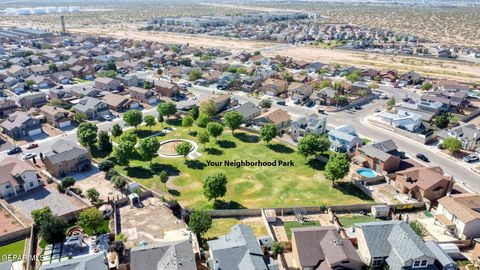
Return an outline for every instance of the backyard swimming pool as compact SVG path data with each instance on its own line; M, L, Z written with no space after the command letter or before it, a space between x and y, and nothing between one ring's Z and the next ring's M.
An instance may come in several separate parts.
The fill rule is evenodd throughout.
M364 168L360 168L362 169L358 169L357 172L360 175L366 178L372 178L377 176L377 173L374 171L370 169Z

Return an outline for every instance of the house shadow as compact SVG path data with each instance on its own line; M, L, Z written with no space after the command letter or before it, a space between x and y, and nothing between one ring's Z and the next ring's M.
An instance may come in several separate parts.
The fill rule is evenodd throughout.
M238 133L234 133L236 134L234 136L241 141L245 143L257 143L261 140L260 139L259 137L255 135L249 134L242 132Z
M5 201L10 204L13 204L17 202L31 200L38 201L36 200L40 201L44 199L50 195L52 193L48 189L43 186L39 186L33 189L32 189L25 193L17 195L17 196L10 198L6 198Z
M140 166L136 166L132 167L128 167L125 169L127 174L127 176L142 179L148 179L153 177L154 176L154 172L153 171Z
M321 171L322 169L323 171L326 164L316 159L311 159L309 160L308 160L307 164L310 168Z
M173 189L168 189L168 193L173 196L178 197L181 195L181 192L177 190Z
M230 148L234 148L236 147L236 143L232 141L223 140L219 140L218 142L217 140L217 144L222 148L225 148L229 149Z
M206 154L212 155L219 156L223 154L224 153L221 149L213 148L207 148L204 150L208 153Z
M246 207L235 201L231 200L227 202L222 200L215 200L213 203L213 209L219 210L222 209L246 209Z
M366 201L372 201L372 198L371 198L366 194L358 188L353 184L349 182L338 182L340 183L336 183L335 188L340 191L344 194L356 197Z
M275 144L269 144L268 147L272 150L278 153L290 154L294 152L295 151L291 148L282 144L277 143Z
M191 169L198 170L203 170L207 165L204 163L198 160L187 160L186 163L187 167Z

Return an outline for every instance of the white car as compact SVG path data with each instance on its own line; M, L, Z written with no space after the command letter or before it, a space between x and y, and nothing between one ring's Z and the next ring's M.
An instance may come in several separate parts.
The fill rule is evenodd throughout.
M381 111L379 108L375 108L374 107L373 112L378 113Z
M104 115L103 114L102 118L107 121L111 120L113 118L108 114Z
M36 156L36 154L32 153L27 153L23 155L22 158L24 160L30 159Z

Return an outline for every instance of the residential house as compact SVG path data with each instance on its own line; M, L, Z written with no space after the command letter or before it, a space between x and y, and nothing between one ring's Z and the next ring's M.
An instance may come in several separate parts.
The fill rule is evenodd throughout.
M139 85L139 81L138 77L134 74L127 74L125 75L117 75L116 78L118 80L125 86L130 87L135 87Z
M390 139L385 141L376 143L370 144L365 145L356 149L354 160L356 162L372 169L381 174L383 174L383 172L390 173L397 171L400 167L401 159L397 150L397 145Z
M386 266L390 269L394 270L411 269L437 269L434 264L436 259L435 256L418 235L413 230L408 223L401 221L385 221L381 222L357 223L354 227L358 249L361 259L369 266L375 269L382 269Z
M90 152L86 149L79 146L72 142L62 139L60 139L53 143L51 148L51 152L46 153L43 162L47 171L52 175L56 177L62 177L68 174L72 173L85 171L91 169L91 157Z
M267 95L272 96L279 96L287 91L288 86L288 82L284 80L269 78L264 81L262 88L263 92Z
M357 133L353 127L349 125L343 125L335 128L328 132L328 137L331 144L330 149L337 152L345 152L349 153L356 149L357 146L361 146L363 143L362 139L358 137Z
M89 119L101 117L101 116L110 114L110 112L106 103L96 98L90 97L83 97L83 98L79 100L77 104L76 104L71 108L77 113L85 113Z
M103 98L104 102L107 104L109 109L118 112L122 112L126 111L130 109L134 109L139 108L139 103L127 97L127 96L110 93L106 94Z
M94 82L95 84L95 88L99 89L103 91L112 91L119 90L121 86L121 82L119 80L106 77L99 77L101 78L96 78Z
M22 111L16 111L8 116L8 118L3 122L0 125L2 129L3 133L12 138L16 139L20 139L26 136L33 136L42 133L41 123L39 119L35 118L30 114Z
M35 188L39 186L39 183L37 175L37 168L32 164L28 161L19 160L19 159L11 157L7 157L0 161L0 175L2 175L0 182L0 198L7 198L17 196L23 193Z
M366 80L372 80L377 76L379 75L379 71L374 69L366 69L361 71L361 76Z
M14 65L7 69L6 74L17 79L20 79L28 77L30 74L28 68L16 65Z
M271 270L278 269L278 265L272 260L265 256L257 238L255 236L252 229L248 226L241 224L239 224L232 227L230 233L219 237L215 240L208 241L209 251L210 256L207 260L207 264L211 270L221 270L225 269L232 270L241 270L245 269L256 270Z
M412 112L408 112L403 110L398 110L398 113L383 112L380 116L382 122L390 126L395 127L409 131L414 132L420 128L422 124L422 116L418 114Z
M343 239L340 235L335 227L330 226L314 227L292 228L292 246L293 264L296 269L361 269L364 264L349 239Z
M480 139L480 129L474 124L463 124L448 130L442 129L438 134L439 140L441 144L446 138L452 137L457 139L461 141L463 149L471 151L475 150L477 148L477 144Z
M333 106L337 105L337 96L338 92L332 88L331 87L327 87L320 90L317 95L321 105Z
M319 135L325 133L326 129L326 125L327 119L325 116L321 116L317 114L312 114L308 116L300 118L296 120L291 122L291 135L294 140L298 140L298 137L302 137L309 133L315 134Z
M214 95L216 96L209 97L205 99L202 103L207 102L213 102L214 105L216 109L216 114L224 110L228 107L235 104L234 103L231 99L230 96L231 95Z
M143 269L147 270L168 269L172 268L178 270L197 270L195 258L192 247L192 242L189 240L182 240L184 241L166 242L162 242L149 245L132 248L130 252L130 269Z
M407 195L410 198L420 201L426 200L431 202L435 202L439 199L450 193L455 183L452 176L447 176L440 167L416 167L396 172L395 173L387 176L391 185L394 186L398 193Z
M25 79L25 82L29 82L29 81L33 82L33 85L30 87L37 87L41 89L48 88L52 86L53 86L52 80L48 78L40 75L31 75Z
M154 104L158 102L158 97L156 92L152 90L145 89L137 87L130 87L129 89L130 97L134 100L147 104Z
M46 75L50 73L51 73L51 71L48 65L34 65L36 66L31 66L28 68L31 74L36 75Z
M51 78L56 82L62 84L71 84L73 79L74 79L73 73L70 71L60 71L62 72L57 72L51 75Z
M46 94L43 92L39 92L35 93L27 94L19 98L17 102L19 106L20 107L24 108L29 109L33 107L38 108L46 104L47 103Z
M474 238L480 237L480 195L476 194L465 193L461 194L448 195L438 200L438 205L436 213L437 220L444 224L447 228L451 226L454 227L453 232L463 239Z
M364 82L356 82L352 84L350 90L351 93L356 95L365 96L371 93L371 90L368 84Z
M443 105L442 103L437 101L432 102L428 101L420 100L419 101L405 102L400 104L398 107L399 108L403 111L409 112L421 115L423 121L431 122L429 121L431 121L438 115L443 111Z
M59 128L65 128L70 126L71 124L71 119L72 117L70 112L60 107L58 107L47 105L45 105L40 108L40 110L44 117L46 121L47 122L51 124L53 126Z
M443 249L439 244L437 241L431 240L426 240L425 243L426 245L431 251L435 256L435 265L437 269L446 270L458 270L458 268L457 264ZM474 258L473 255L472 258Z
M59 262L53 262L49 264L44 264L40 266L39 270L68 270L66 269L73 270L93 270L91 269L100 270L109 270L105 256L103 252L81 256L76 256L68 260L64 260Z
M14 112L18 109L18 107L15 101L11 99L7 98L1 98L0 101L0 116L3 116L8 115Z
M301 102L306 100L312 95L313 91L313 85L309 84L301 83L297 82L293 82L288 86L287 91L288 89L288 95L292 97L293 100L297 102Z
M251 102L248 102L232 109L233 110L239 112L243 117L243 121L244 123L248 123L256 117L260 115L261 114L261 110L258 106Z
M413 71L410 71L404 74L400 77L404 80L409 84L413 84L414 85L419 84L422 80L422 76L417 73Z
M209 84L212 84L218 81L220 77L224 73L218 70L212 70L202 76Z
M97 97L99 96L101 91L96 88L92 86L76 86L74 85L67 90L70 94L80 98L87 97Z
M260 76L243 76L242 78L241 76L242 84L242 91L248 92L249 93L256 90L260 88L263 80L262 79Z
M154 88L157 93L162 96L171 97L169 98L176 96L180 93L180 87L175 83L169 81L161 80L155 80L154 83Z
M276 126L278 132L288 128L290 126L291 118L290 120L290 115L285 111L281 109L273 109L258 116L258 117L254 118L252 122L256 125L260 127L264 126L268 124L272 124Z

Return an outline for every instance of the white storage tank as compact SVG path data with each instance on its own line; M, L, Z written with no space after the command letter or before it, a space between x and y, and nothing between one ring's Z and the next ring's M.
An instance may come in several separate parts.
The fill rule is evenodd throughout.
M46 7L45 10L46 8L46 12L50 14L51 13L56 13L58 12L57 7Z
M16 8L6 8L6 15L18 15L17 10Z
M31 8L19 8L21 9L17 9L17 14L20 15L31 15L32 13L32 12Z
M46 14L46 9L41 7L35 7L37 8L32 8L32 13L35 14Z
M78 6L71 6L70 8L70 12L73 13L81 12L80 11L80 7Z
M58 13L68 13L70 9L68 8L70 7L58 7Z

